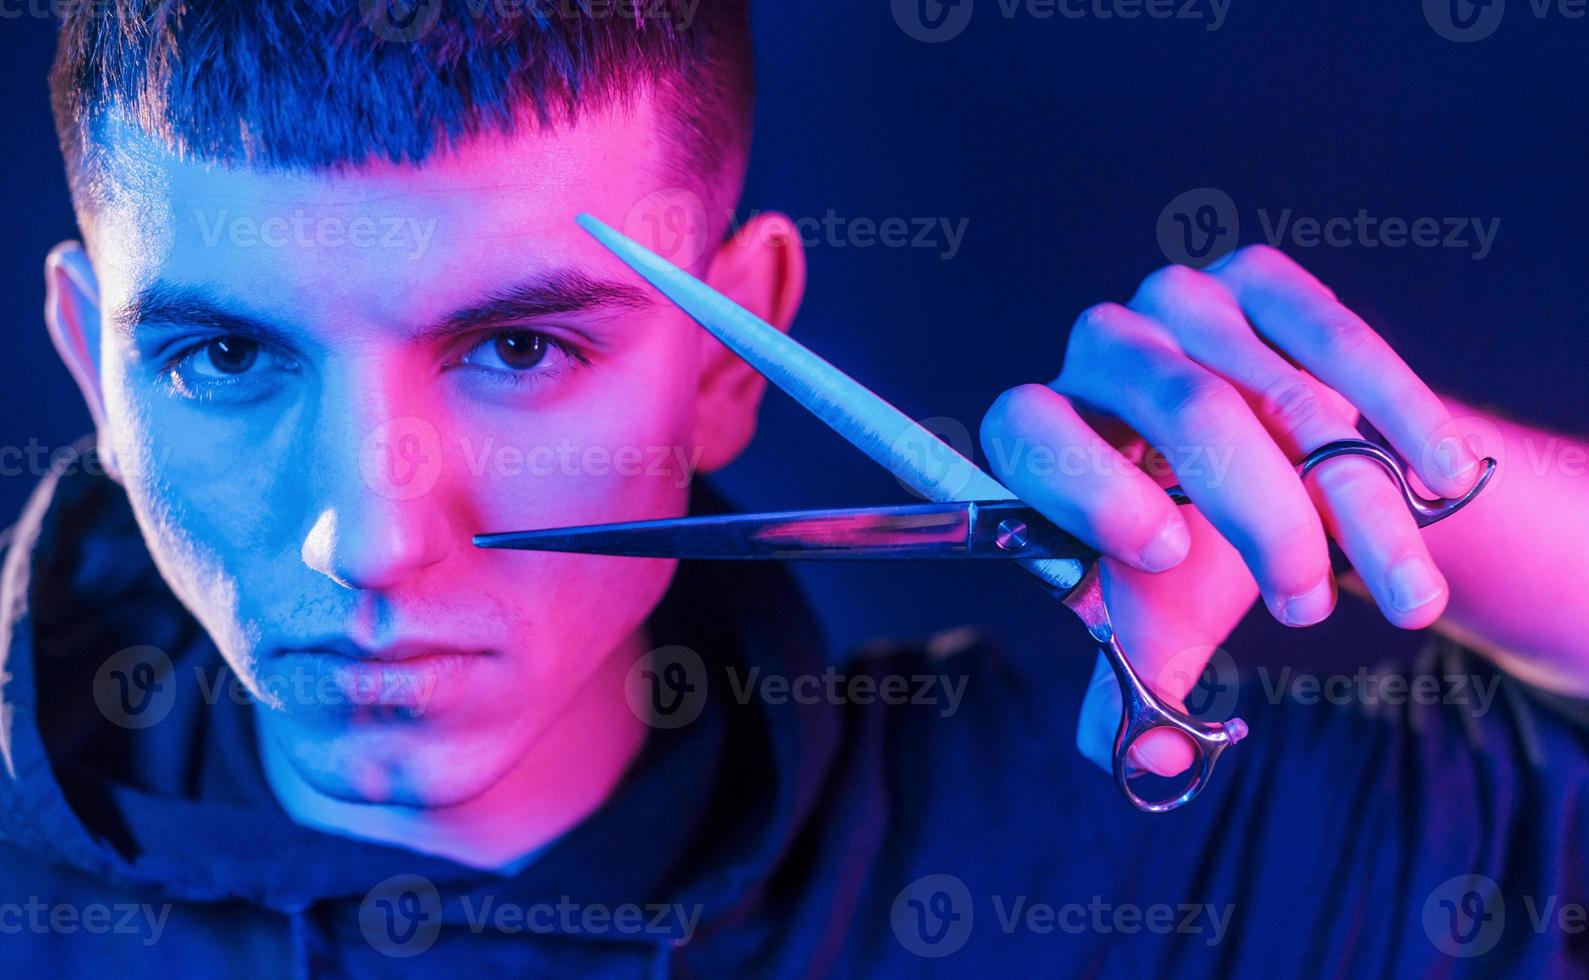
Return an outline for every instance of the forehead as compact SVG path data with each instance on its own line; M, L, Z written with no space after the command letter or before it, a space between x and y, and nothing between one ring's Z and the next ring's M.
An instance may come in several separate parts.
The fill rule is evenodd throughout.
M379 322L412 322L467 302L497 283L551 269L582 267L614 272L614 260L573 224L582 210L622 227L638 202L655 193L663 165L653 104L647 98L548 130L528 124L515 134L481 135L417 164L376 163L337 173L288 173L219 166L179 158L142 134L112 123L100 135L109 152L109 191L91 219L96 266L107 306L156 280L211 289L263 312L289 308L306 321L322 315Z

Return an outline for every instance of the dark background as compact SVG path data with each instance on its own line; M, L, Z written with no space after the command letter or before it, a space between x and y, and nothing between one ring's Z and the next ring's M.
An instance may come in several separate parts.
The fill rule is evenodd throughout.
M1214 186L1235 201L1243 242L1264 237L1259 211L1309 216L1501 219L1492 253L1475 261L1472 248L1285 246L1379 329L1436 388L1556 429L1585 430L1586 255L1589 22L1513 0L1490 36L1460 44L1435 29L1440 3L1343 4L1318 0L1232 0L1224 24L1212 32L1208 3L1193 3L1202 20L1039 17L1024 6L1009 18L999 0L976 0L963 33L936 44L911 36L913 1L760 2L755 10L760 86L757 140L744 210L778 209L798 218L967 218L964 244L949 261L941 235L933 248L813 244L808 298L796 328L803 340L914 415L956 418L974 438L982 412L1002 388L1055 375L1069 322L1087 304L1128 297L1141 277L1166 260L1155 231L1162 210L1183 191ZM0 311L7 333L0 369L0 445L60 447L88 429L87 414L42 329L42 259L50 245L75 233L50 121L45 80L55 27L15 0L0 4L0 113L5 179L0 182ZM800 568L837 646L977 621L1024 650L1049 646L1084 655L1081 633L1063 610L1009 569L889 564ZM753 450L717 480L742 505L755 509L905 501L898 483L775 392ZM1253 615L1228 645L1238 660L1369 663L1416 644L1351 599L1329 624L1298 634ZM0 476L0 510L15 515L35 476Z

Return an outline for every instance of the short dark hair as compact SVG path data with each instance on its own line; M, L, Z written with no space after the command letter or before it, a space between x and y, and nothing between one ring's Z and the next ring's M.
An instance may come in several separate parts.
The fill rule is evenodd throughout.
M665 107L664 136L674 146L663 178L690 188L731 174L736 194L749 139L753 83L746 0L188 0L80 0L65 5L50 84L58 134L79 214L94 193L93 126L102 115L113 111L178 154L220 164L303 171L334 171L377 160L415 164L444 147L485 132L508 132L527 119L543 127L576 119L579 111L623 104L648 87Z

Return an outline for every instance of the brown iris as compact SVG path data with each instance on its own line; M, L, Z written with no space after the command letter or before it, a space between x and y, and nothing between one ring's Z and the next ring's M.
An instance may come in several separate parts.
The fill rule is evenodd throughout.
M516 370L522 370L532 368L544 358L548 345L547 338L543 335L529 331L508 331L498 336L495 341L496 352L506 366Z

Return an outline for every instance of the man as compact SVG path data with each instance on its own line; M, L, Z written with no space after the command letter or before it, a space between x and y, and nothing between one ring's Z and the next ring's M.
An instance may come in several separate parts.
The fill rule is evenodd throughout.
M1095 306L1076 322L1061 375L999 396L982 426L984 444L1081 448L1097 465L1049 472L1008 464L997 473L1018 494L1106 553L1107 599L1127 650L1165 696L1180 699L1255 596L1293 627L1321 622L1337 601L1325 532L1352 558L1361 590L1398 626L1441 630L1440 661L1373 675L1380 688L1439 692L1376 715L1242 686L1251 737L1197 803L1168 818L1135 813L1076 751L1104 763L1114 724L1106 679L1085 692L1085 666L949 637L854 658L832 697L788 697L827 675L808 612L780 569L475 550L473 532L670 516L719 506L691 478L732 461L751 438L763 381L578 231L581 210L621 226L783 330L791 326L805 283L798 237L787 217L766 213L727 235L747 159L751 64L741 3L561 8L258 2L204 6L152 1L73 10L64 23L51 89L84 244L63 243L47 259L49 330L96 423L96 445L44 482L10 535L4 568L3 893L7 959L40 969L332 976L418 970L656 976L1031 972L1411 972L1582 967L1566 928L1528 928L1520 902L1583 907L1571 861L1584 827L1589 494L1574 473L1518 465L1531 430L1490 419L1480 452L1513 460L1469 511L1421 535L1380 470L1342 459L1299 481L1296 458L1371 421L1438 494L1460 495L1477 477L1473 411L1443 402L1327 289L1278 252L1245 248L1205 271L1160 269L1127 304ZM1142 741L1135 763L1165 778L1187 767L1188 747L1166 734ZM1155 465L1195 446L1229 448L1228 473ZM1159 488L1179 478L1195 505L1176 509Z

